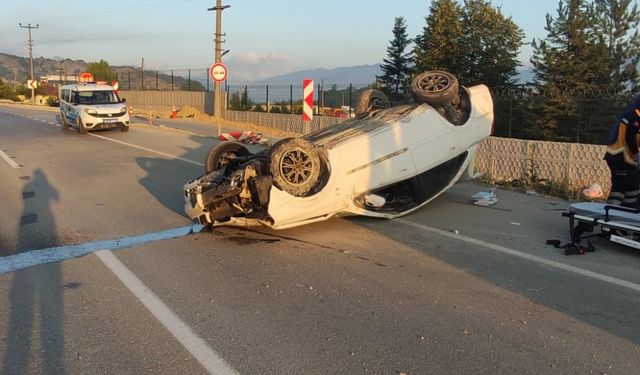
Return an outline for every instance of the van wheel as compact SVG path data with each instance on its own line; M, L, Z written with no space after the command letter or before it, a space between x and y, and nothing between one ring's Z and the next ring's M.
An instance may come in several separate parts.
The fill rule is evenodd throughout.
M81 134L87 134L87 129L82 122L82 121L79 117L77 121L78 128L78 132Z
M68 130L69 128L69 124L66 120L64 115L61 111L60 115L60 119L62 127L64 130Z

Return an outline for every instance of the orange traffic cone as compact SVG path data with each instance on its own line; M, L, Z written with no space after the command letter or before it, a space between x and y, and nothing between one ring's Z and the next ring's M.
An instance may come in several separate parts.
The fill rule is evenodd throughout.
M177 117L176 109L175 105L173 106L172 107L172 112L171 117L172 119L176 119Z

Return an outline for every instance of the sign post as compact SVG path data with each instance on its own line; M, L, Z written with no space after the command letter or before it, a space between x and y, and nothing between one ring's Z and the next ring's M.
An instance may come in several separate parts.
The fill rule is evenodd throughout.
M84 72L80 74L78 78L78 81L82 83L93 82L94 80L94 78L92 74L88 72Z
M221 113L221 92L220 87L221 83L227 79L228 73L227 67L222 63L219 62L212 65L209 70L209 75L214 81L215 88L214 89L214 117L218 123L218 137L221 133L221 125L220 123L222 118Z
M314 84L313 80L309 79L303 79L303 108L302 115L306 134L311 130L306 128L310 127L310 123L313 119L313 112L314 104L313 99L314 95L313 88Z
M228 71L226 66L222 63L215 63L210 67L209 72L210 77L217 83L220 83L227 79Z
M32 96L31 94L32 105L35 105L35 89L37 89L38 85L38 81L34 80L28 80L27 83L27 87L31 90Z

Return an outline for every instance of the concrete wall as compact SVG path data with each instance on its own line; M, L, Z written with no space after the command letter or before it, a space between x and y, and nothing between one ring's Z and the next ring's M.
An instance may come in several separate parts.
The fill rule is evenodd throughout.
M481 143L476 159L476 170L493 181L535 181L542 182L546 180L571 190L586 188L594 183L600 184L607 195L610 188L610 172L603 158L606 146L597 145L536 141L491 137Z
M204 113L212 113L213 105L213 92L175 91L150 91L120 91L120 96L127 100L127 105L133 107L134 111L147 111L151 110L158 111L170 111L175 104L177 110L185 106L190 106Z

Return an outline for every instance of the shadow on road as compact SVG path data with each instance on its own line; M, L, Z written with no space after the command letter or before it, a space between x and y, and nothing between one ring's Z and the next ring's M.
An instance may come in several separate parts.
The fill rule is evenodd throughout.
M155 197L164 206L177 213L184 216L184 192L183 187L187 182L204 174L204 167L178 159L171 159L160 157L137 157L136 162L141 169L146 172L145 176L139 180L141 185ZM191 149L186 149L180 158L203 164L207 153L214 146L220 143L220 141L206 137L192 135L188 138L199 146ZM249 145L248 147L251 152L256 152L265 147L258 145Z
M16 272L10 291L11 314L2 374L25 374L34 372L34 368L45 374L64 374L63 303L63 285L59 262L47 266L35 267ZM18 252L50 247L58 245L56 225L50 206L52 202L59 200L59 194L50 184L42 170L37 169L31 179L24 187L22 192L23 202L23 213L18 225Z
M552 268L526 260L485 249L478 249L477 245L471 245L442 238L440 236L422 232L393 221L382 222L367 218L350 218L351 221L416 250L428 257L445 263L480 280L486 281L498 288L522 296L536 304L558 312L640 345L640 326L635 312L640 311L640 299L624 297L633 292L624 288ZM441 210L437 210L451 204L445 194L420 210L424 213L432 210L432 215L438 215ZM620 249L631 263L637 263L640 255L627 249ZM543 252L557 251L544 245L545 238L540 238L540 257L548 258ZM555 224L548 223L550 233ZM412 220L410 215L404 220Z

